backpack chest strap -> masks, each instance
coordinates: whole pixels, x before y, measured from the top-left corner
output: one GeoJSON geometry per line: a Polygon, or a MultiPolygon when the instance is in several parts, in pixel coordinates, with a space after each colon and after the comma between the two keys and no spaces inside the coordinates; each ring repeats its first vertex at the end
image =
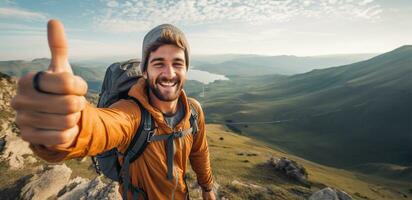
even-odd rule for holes
{"type": "Polygon", "coordinates": [[[192,134],[193,128],[191,128],[181,131],[177,131],[169,134],[155,135],[154,132],[151,132],[151,135],[148,136],[148,142],[156,141],[167,140],[171,138],[172,139],[184,137],[187,135],[188,135],[192,134]]]}
{"type": "Polygon", "coordinates": [[[174,162],[173,164],[174,154],[174,139],[184,137],[190,134],[192,134],[193,128],[191,128],[181,131],[177,131],[169,134],[155,135],[149,135],[148,140],[148,142],[166,140],[166,146],[167,166],[167,176],[168,180],[173,180],[173,168],[174,162]]]}

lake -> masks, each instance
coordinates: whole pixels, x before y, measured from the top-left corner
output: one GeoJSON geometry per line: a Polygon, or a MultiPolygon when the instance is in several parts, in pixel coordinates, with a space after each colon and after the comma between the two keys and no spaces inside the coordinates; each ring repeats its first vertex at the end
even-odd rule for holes
{"type": "Polygon", "coordinates": [[[188,80],[195,80],[200,82],[204,84],[208,84],[213,82],[216,80],[229,80],[228,78],[223,75],[210,73],[208,72],[195,69],[194,70],[192,66],[189,68],[188,75],[187,73],[188,80]]]}

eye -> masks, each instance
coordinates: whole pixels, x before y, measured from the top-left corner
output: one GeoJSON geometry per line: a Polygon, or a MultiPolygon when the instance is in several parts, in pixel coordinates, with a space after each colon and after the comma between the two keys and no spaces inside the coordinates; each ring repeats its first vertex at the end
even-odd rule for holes
{"type": "Polygon", "coordinates": [[[163,63],[161,62],[157,62],[152,65],[155,67],[162,67],[163,65],[163,63]]]}
{"type": "Polygon", "coordinates": [[[177,68],[183,68],[184,66],[184,64],[180,62],[175,62],[177,63],[173,63],[173,66],[177,68]]]}

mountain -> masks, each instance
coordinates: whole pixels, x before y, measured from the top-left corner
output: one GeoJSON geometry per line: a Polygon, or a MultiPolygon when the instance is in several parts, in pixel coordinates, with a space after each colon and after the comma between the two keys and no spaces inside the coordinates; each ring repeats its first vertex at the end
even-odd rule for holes
{"type": "MultiPolygon", "coordinates": [[[[13,76],[19,77],[31,71],[36,71],[45,70],[49,67],[50,59],[46,58],[39,58],[30,61],[20,60],[0,61],[0,71],[8,75],[13,76]]],[[[71,64],[73,70],[75,74],[80,76],[84,78],[88,83],[90,91],[98,91],[102,82],[105,72],[105,68],[97,68],[83,67],[76,64],[71,64]]]]}
{"type": "MultiPolygon", "coordinates": [[[[260,199],[264,200],[275,199],[306,199],[322,188],[329,187],[345,192],[355,199],[412,199],[412,189],[407,181],[391,181],[360,173],[324,166],[285,152],[269,148],[264,143],[235,133],[223,125],[215,124],[207,124],[206,126],[212,169],[219,199],[260,199]],[[284,157],[291,160],[303,167],[308,174],[308,185],[303,185],[270,164],[273,158],[281,158],[284,157]]],[[[0,98],[1,102],[0,119],[0,176],[0,199],[32,199],[36,197],[43,199],[99,199],[103,198],[112,199],[119,199],[118,186],[97,175],[90,159],[74,159],[57,164],[48,164],[32,154],[26,142],[22,141],[18,135],[19,131],[17,126],[13,123],[14,117],[14,112],[10,107],[10,101],[16,90],[16,80],[0,72],[0,98]]],[[[188,168],[186,176],[191,199],[202,199],[194,172],[188,168]]]]}
{"type": "Polygon", "coordinates": [[[238,132],[264,141],[272,146],[320,163],[332,166],[349,168],[364,164],[379,163],[399,165],[400,168],[412,166],[412,46],[404,46],[389,52],[358,63],[324,69],[317,69],[306,73],[289,76],[279,76],[271,75],[250,77],[234,76],[228,81],[219,81],[207,86],[204,97],[197,97],[204,106],[209,122],[220,123],[225,123],[238,132]]]}
{"type": "Polygon", "coordinates": [[[368,59],[374,56],[376,54],[360,54],[338,55],[304,57],[290,56],[284,55],[278,56],[246,55],[228,54],[226,55],[194,56],[192,64],[195,68],[213,73],[230,76],[231,75],[247,75],[252,76],[257,75],[278,74],[289,75],[307,72],[313,69],[317,69],[348,64],[368,59]]]}

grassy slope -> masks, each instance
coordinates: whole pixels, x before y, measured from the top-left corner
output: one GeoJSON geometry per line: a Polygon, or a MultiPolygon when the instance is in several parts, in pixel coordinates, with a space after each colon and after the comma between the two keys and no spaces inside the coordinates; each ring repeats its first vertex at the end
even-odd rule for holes
{"type": "Polygon", "coordinates": [[[283,152],[269,148],[262,143],[247,137],[236,134],[223,126],[210,123],[207,127],[212,164],[214,175],[217,181],[222,187],[222,192],[232,199],[250,199],[259,197],[263,199],[300,199],[308,192],[317,190],[324,187],[325,185],[341,189],[347,192],[357,199],[362,199],[361,196],[371,199],[409,199],[402,196],[404,194],[412,198],[412,194],[407,191],[412,188],[407,182],[395,181],[389,182],[389,181],[344,170],[323,166],[283,152]],[[309,189],[289,180],[280,174],[273,172],[271,168],[265,164],[270,156],[287,157],[294,160],[303,165],[309,173],[309,179],[312,183],[313,187],[309,189]],[[234,180],[236,180],[268,187],[272,194],[267,196],[263,193],[243,192],[234,188],[230,183],[234,180]],[[247,152],[259,154],[256,156],[241,156],[237,154],[241,152],[247,152]],[[221,136],[225,140],[219,140],[221,136]]]}
{"type": "MultiPolygon", "coordinates": [[[[207,131],[210,150],[213,173],[216,180],[220,185],[221,194],[232,199],[304,199],[312,193],[326,186],[342,189],[358,199],[365,197],[372,199],[412,199],[412,194],[407,193],[412,187],[405,182],[390,182],[373,177],[342,170],[326,167],[280,151],[274,150],[255,140],[233,133],[223,126],[212,124],[207,124],[207,131]],[[312,184],[312,188],[307,188],[296,182],[290,180],[283,175],[273,171],[271,167],[265,164],[271,156],[284,156],[297,161],[305,167],[309,174],[309,179],[312,184]],[[247,189],[231,184],[234,179],[242,182],[255,184],[267,188],[264,192],[252,189],[247,189]],[[241,153],[255,153],[256,156],[237,155],[241,153]],[[411,196],[408,198],[404,198],[403,195],[411,196]],[[219,140],[222,136],[223,140],[219,140]]],[[[15,187],[22,187],[24,182],[22,177],[29,177],[35,171],[35,167],[45,163],[40,162],[33,165],[29,165],[23,170],[12,171],[8,170],[4,163],[0,163],[0,170],[8,172],[0,174],[0,195],[1,199],[7,199],[18,192],[15,187]]],[[[73,170],[72,178],[78,176],[92,178],[96,176],[89,157],[82,160],[72,160],[64,162],[73,170]]],[[[192,185],[196,182],[193,172],[189,169],[189,181],[192,185]]],[[[190,195],[197,195],[193,191],[190,195]]]]}
{"type": "Polygon", "coordinates": [[[267,142],[276,147],[280,147],[299,155],[323,163],[336,166],[349,166],[371,162],[385,162],[403,165],[411,165],[411,132],[412,95],[411,91],[412,81],[409,77],[412,73],[412,46],[406,46],[367,61],[345,66],[311,71],[313,72],[287,77],[270,76],[258,77],[231,77],[230,81],[217,82],[209,86],[205,98],[198,97],[203,104],[210,122],[225,123],[227,119],[235,122],[289,120],[282,123],[264,124],[253,124],[249,123],[233,126],[244,133],[267,142]]]}

